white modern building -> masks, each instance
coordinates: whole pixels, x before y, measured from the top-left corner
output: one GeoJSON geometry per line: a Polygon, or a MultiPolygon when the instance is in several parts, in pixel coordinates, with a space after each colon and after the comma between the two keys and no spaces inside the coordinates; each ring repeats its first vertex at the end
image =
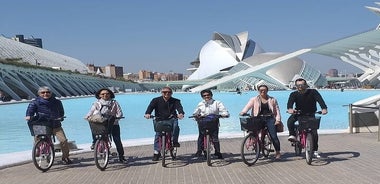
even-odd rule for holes
{"type": "Polygon", "coordinates": [[[196,91],[209,88],[214,88],[221,90],[252,89],[261,84],[266,84],[272,89],[282,90],[291,88],[292,82],[297,78],[301,77],[305,79],[313,86],[325,86],[327,82],[320,72],[308,65],[302,60],[296,57],[289,57],[280,63],[269,63],[273,60],[285,56],[285,54],[278,53],[266,52],[255,42],[248,37],[248,32],[244,32],[234,35],[229,35],[218,33],[214,33],[212,39],[205,44],[202,48],[197,59],[191,63],[194,67],[187,70],[194,72],[189,76],[188,80],[209,80],[209,82],[199,86],[184,85],[183,90],[190,89],[196,91]],[[243,72],[253,68],[257,69],[244,75],[239,75],[243,72]],[[237,77],[229,79],[233,75],[237,77]]]}

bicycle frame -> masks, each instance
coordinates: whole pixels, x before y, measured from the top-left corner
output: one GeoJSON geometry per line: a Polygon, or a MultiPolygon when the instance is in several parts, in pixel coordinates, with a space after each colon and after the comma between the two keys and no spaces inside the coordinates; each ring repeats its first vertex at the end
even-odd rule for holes
{"type": "MultiPolygon", "coordinates": [[[[300,155],[302,151],[302,149],[305,149],[305,155],[307,164],[311,164],[313,156],[314,144],[314,130],[317,130],[319,127],[319,121],[315,123],[316,118],[312,115],[299,115],[298,118],[298,124],[295,124],[296,140],[296,141],[292,143],[292,146],[294,146],[296,155],[300,155]]],[[[316,112],[319,113],[321,112],[316,112]]]]}

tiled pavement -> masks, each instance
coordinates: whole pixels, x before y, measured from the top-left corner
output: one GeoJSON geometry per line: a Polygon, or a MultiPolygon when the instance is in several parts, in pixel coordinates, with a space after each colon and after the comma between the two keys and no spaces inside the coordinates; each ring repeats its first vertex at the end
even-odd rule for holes
{"type": "MultiPolygon", "coordinates": [[[[98,170],[94,164],[92,152],[76,154],[71,156],[75,164],[70,165],[62,165],[61,161],[56,161],[50,170],[44,173],[36,169],[32,162],[0,169],[0,183],[9,184],[50,183],[58,184],[83,183],[89,184],[106,183],[130,183],[134,184],[143,183],[171,183],[179,184],[186,183],[190,184],[205,183],[231,184],[238,183],[293,183],[316,183],[321,184],[332,183],[336,184],[359,183],[380,183],[380,144],[377,140],[377,133],[365,133],[351,134],[342,133],[338,134],[328,134],[320,135],[320,142],[321,159],[313,161],[311,165],[307,165],[304,158],[294,155],[294,148],[290,146],[285,136],[280,136],[281,146],[283,155],[281,161],[275,161],[271,159],[261,159],[253,166],[247,167],[240,158],[240,146],[242,138],[221,139],[222,150],[225,160],[214,160],[211,167],[206,164],[204,160],[200,160],[193,158],[196,146],[195,141],[182,142],[179,151],[179,161],[170,161],[166,168],[161,167],[161,162],[151,162],[152,152],[152,145],[131,147],[126,147],[125,151],[129,161],[125,164],[118,163],[113,159],[105,171],[98,170]]],[[[56,160],[60,160],[59,156],[56,160]]]]}

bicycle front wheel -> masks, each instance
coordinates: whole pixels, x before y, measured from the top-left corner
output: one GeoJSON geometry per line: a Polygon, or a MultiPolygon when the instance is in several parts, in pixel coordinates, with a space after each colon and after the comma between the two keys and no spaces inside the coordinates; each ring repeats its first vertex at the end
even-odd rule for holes
{"type": "Polygon", "coordinates": [[[161,147],[162,163],[162,167],[165,167],[166,166],[165,162],[166,152],[166,146],[167,142],[165,134],[164,133],[161,137],[161,147]]]}
{"type": "Polygon", "coordinates": [[[98,139],[95,144],[94,149],[94,155],[95,163],[98,169],[99,169],[102,171],[104,171],[106,168],[109,162],[109,159],[110,151],[107,144],[108,144],[107,141],[106,141],[102,139],[98,139]]]}
{"type": "Polygon", "coordinates": [[[298,127],[296,130],[296,141],[292,144],[294,144],[295,154],[297,156],[299,156],[300,155],[302,151],[302,147],[301,142],[300,133],[298,131],[298,127]]]}
{"type": "Polygon", "coordinates": [[[210,136],[208,133],[206,136],[206,153],[207,165],[210,166],[211,166],[211,143],[210,136]]]}
{"type": "Polygon", "coordinates": [[[39,139],[35,144],[32,151],[32,159],[34,164],[36,168],[44,172],[45,172],[50,169],[53,164],[55,156],[54,148],[53,144],[49,143],[46,139],[39,139]]]}
{"type": "Polygon", "coordinates": [[[312,133],[307,133],[306,141],[305,150],[306,160],[307,164],[309,164],[310,165],[312,161],[313,153],[313,138],[312,133]]]}
{"type": "Polygon", "coordinates": [[[258,142],[258,141],[254,135],[250,133],[244,138],[241,147],[241,157],[243,161],[246,165],[250,166],[255,164],[259,157],[260,151],[260,146],[258,142]]]}

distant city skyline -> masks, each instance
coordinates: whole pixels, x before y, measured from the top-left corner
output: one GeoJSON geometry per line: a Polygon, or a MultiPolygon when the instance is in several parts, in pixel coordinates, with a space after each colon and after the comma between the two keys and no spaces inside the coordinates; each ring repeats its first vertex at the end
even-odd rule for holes
{"type": "MultiPolygon", "coordinates": [[[[21,33],[27,38],[31,36],[41,38],[45,49],[63,54],[80,60],[85,64],[105,65],[112,64],[124,67],[124,73],[137,73],[141,70],[147,70],[161,72],[174,72],[189,75],[186,69],[191,67],[190,62],[194,60],[205,43],[210,40],[213,32],[218,32],[232,35],[245,31],[249,31],[249,38],[260,44],[265,51],[288,53],[304,48],[309,48],[376,28],[379,22],[379,17],[363,6],[376,6],[372,0],[322,0],[313,2],[307,1],[267,1],[247,0],[225,3],[198,0],[179,2],[173,0],[165,1],[129,1],[113,0],[105,2],[99,0],[89,1],[76,1],[70,0],[59,2],[54,2],[43,0],[37,2],[17,0],[2,0],[0,34],[10,38],[21,33]]],[[[329,69],[336,69],[340,72],[354,73],[360,70],[342,61],[328,57],[315,54],[306,54],[299,57],[323,73],[327,73],[329,69]]]]}

